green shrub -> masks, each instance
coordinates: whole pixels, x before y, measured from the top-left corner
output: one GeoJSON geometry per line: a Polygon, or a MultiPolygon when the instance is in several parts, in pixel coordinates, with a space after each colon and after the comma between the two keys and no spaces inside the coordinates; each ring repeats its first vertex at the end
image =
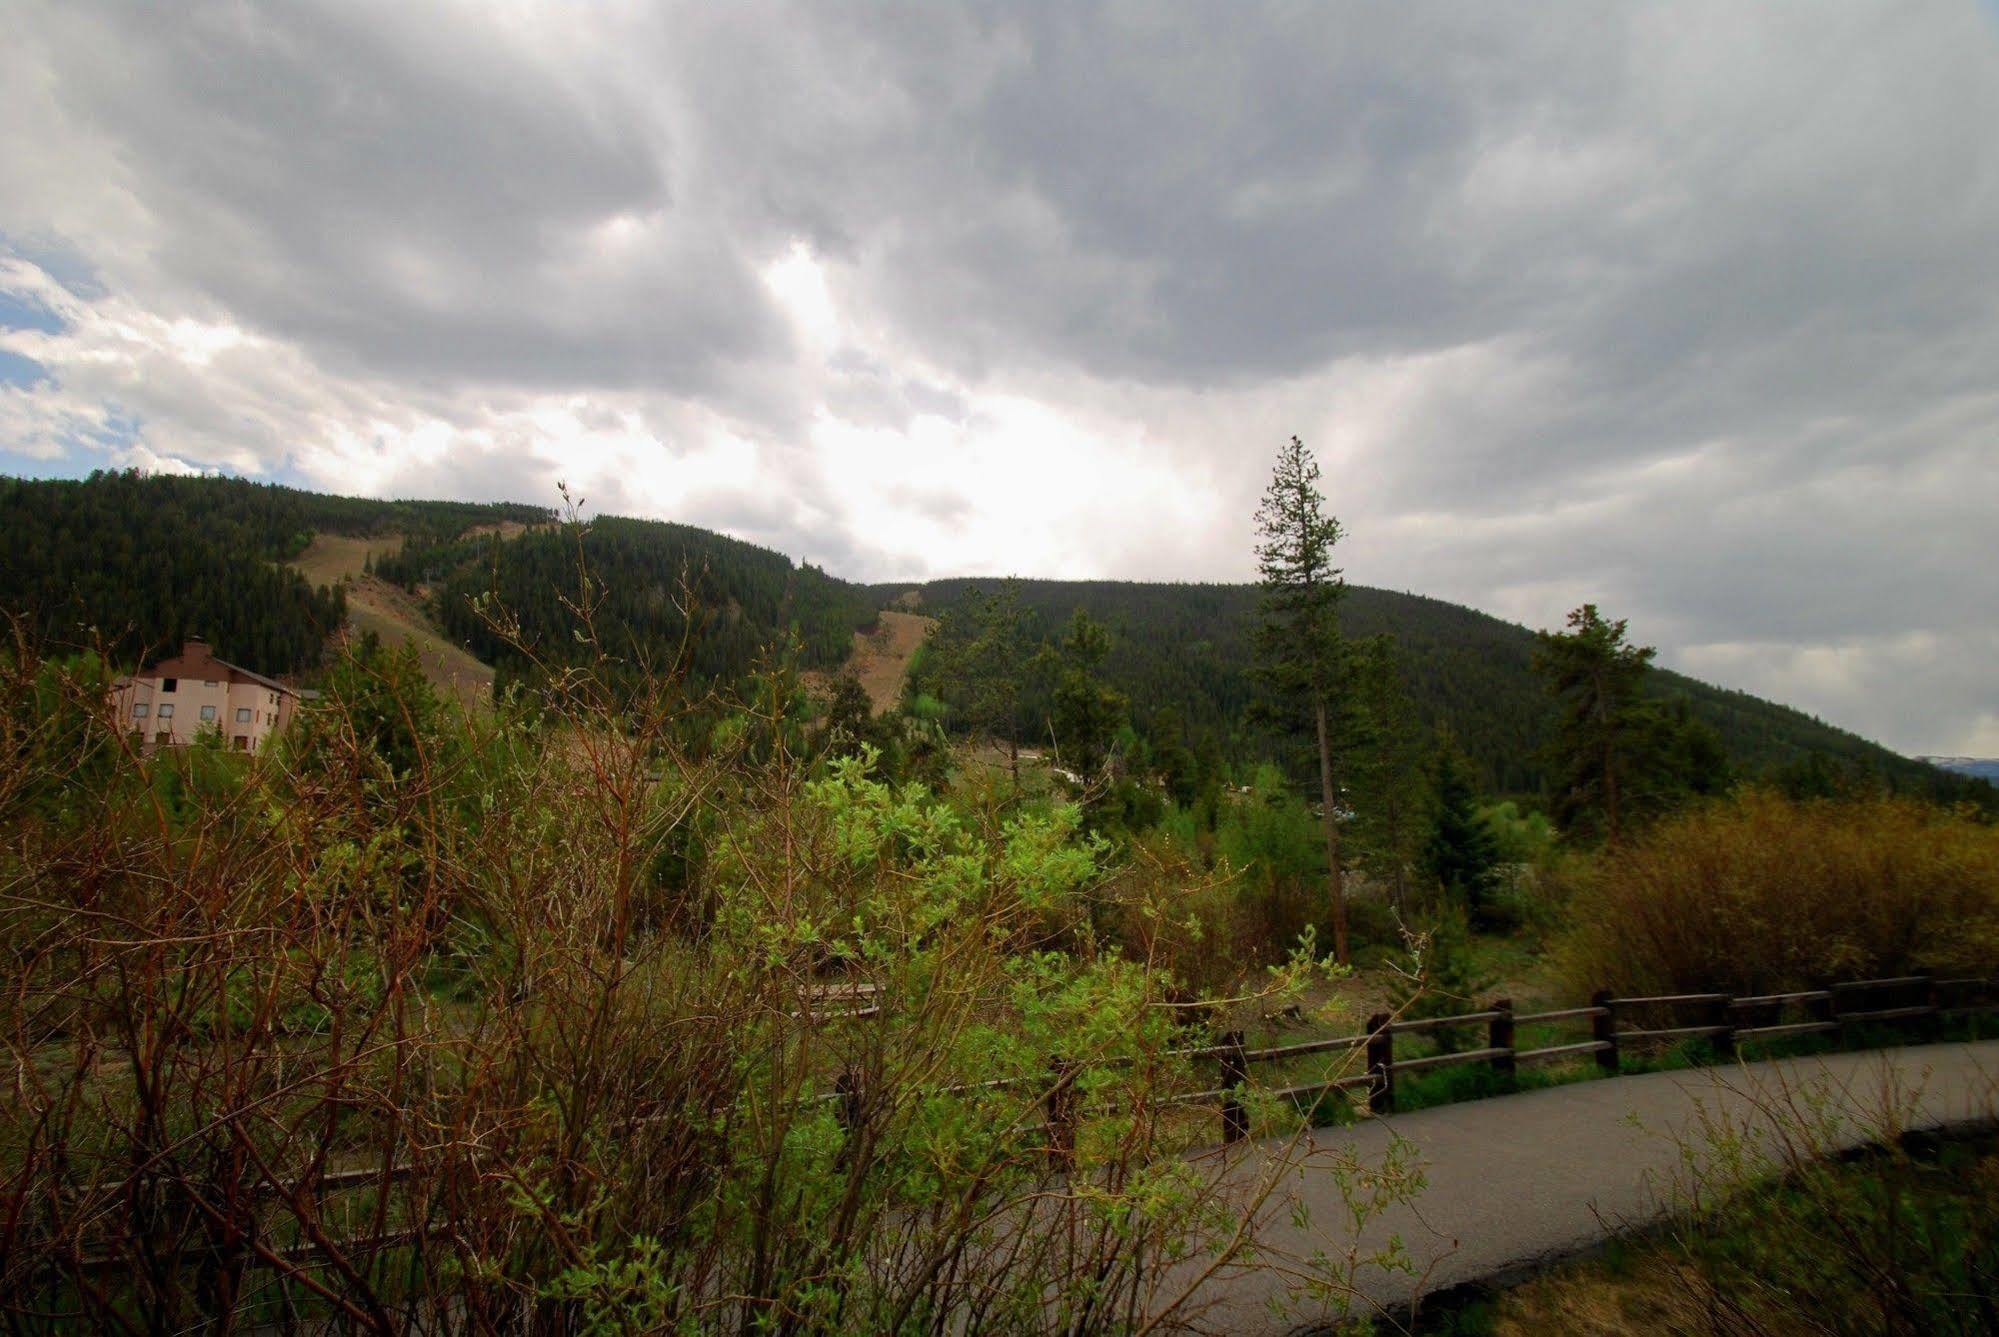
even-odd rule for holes
{"type": "MultiPolygon", "coordinates": [[[[1485,995],[1495,982],[1480,969],[1473,949],[1467,912],[1458,905],[1447,905],[1411,936],[1412,963],[1410,972],[1390,991],[1394,1011],[1407,1020],[1457,1015],[1480,1010],[1486,1003],[1485,995]]],[[[1456,1026],[1437,1029],[1432,1038],[1441,1053],[1474,1046],[1468,1030],[1456,1026]]]]}
{"type": "Polygon", "coordinates": [[[187,1330],[233,1315],[245,1326],[505,1331],[1090,1331],[1176,1322],[1159,1270],[1176,1259],[1230,1260],[1249,1248],[1276,1175],[1252,1185],[1207,1174],[1181,1153],[1214,1129],[1177,1099],[1214,1076],[1183,1052],[1221,1005],[1255,1008],[1307,970],[1208,969],[1236,944],[1236,905],[1216,886],[1206,934],[1168,942],[1186,920],[1182,862],[1126,878],[1075,804],[1006,800],[1008,785],[971,804],[874,772],[875,752],[815,759],[794,752],[781,682],[734,705],[581,669],[549,676],[535,712],[455,713],[437,702],[408,655],[357,646],[279,748],[239,757],[192,747],[136,755],[94,715],[102,682],[52,679],[28,657],[0,660],[0,886],[0,1050],[13,1077],[0,1113],[0,1326],[30,1330],[187,1330]],[[1155,952],[1105,940],[1100,921],[1161,926],[1155,952]],[[207,1265],[244,1239],[273,1248],[263,1270],[207,1265]],[[378,1183],[327,1185],[325,1174],[393,1166],[378,1183]],[[1208,977],[1250,986],[1218,1001],[1201,987],[1208,977]]]}

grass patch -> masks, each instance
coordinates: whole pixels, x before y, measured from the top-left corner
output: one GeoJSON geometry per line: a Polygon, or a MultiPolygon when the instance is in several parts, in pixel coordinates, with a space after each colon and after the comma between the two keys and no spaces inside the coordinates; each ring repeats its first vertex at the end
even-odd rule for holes
{"type": "Polygon", "coordinates": [[[1861,1155],[1827,1161],[1783,1163],[1779,1172],[1749,1183],[1702,1184],[1704,1193],[1726,1186],[1731,1192],[1691,1199],[1687,1210],[1655,1231],[1611,1241],[1598,1255],[1557,1267],[1507,1291],[1467,1294],[1422,1315],[1412,1330],[1430,1337],[1500,1337],[1549,1332],[1588,1332],[1613,1337],[1661,1332],[1974,1333],[1999,1329],[1999,1143],[1988,1137],[1961,1141],[1909,1138],[1861,1155]]]}

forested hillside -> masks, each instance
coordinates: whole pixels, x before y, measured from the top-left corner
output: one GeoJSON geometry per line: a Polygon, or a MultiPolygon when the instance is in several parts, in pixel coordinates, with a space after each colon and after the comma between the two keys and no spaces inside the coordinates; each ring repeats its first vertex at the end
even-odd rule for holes
{"type": "Polygon", "coordinates": [[[703,681],[732,681],[752,669],[762,653],[796,635],[803,667],[830,667],[846,658],[854,631],[872,624],[877,609],[864,590],[768,549],[685,525],[606,516],[580,528],[543,528],[504,541],[494,535],[418,551],[376,565],[377,572],[413,587],[430,582],[434,615],[447,633],[500,670],[502,682],[527,668],[526,657],[475,608],[474,601],[486,594],[511,617],[535,657],[550,665],[570,664],[591,653],[579,639],[584,568],[592,581],[596,632],[604,650],[629,667],[671,667],[686,647],[688,668],[703,681]]]}
{"type": "MultiPolygon", "coordinates": [[[[1129,697],[1140,726],[1170,706],[1196,735],[1209,735],[1238,756],[1258,750],[1245,722],[1251,689],[1246,674],[1258,592],[1254,586],[1022,580],[1014,584],[1040,635],[1049,635],[1078,607],[1106,624],[1112,636],[1104,671],[1129,697]]],[[[1540,755],[1552,709],[1530,665],[1535,643],[1530,630],[1439,599],[1355,586],[1344,604],[1343,624],[1350,635],[1392,634],[1406,684],[1425,723],[1448,725],[1491,791],[1533,794],[1546,779],[1540,755]]],[[[1918,792],[1938,792],[1939,772],[1796,710],[1661,670],[1652,676],[1655,693],[1685,698],[1693,715],[1715,728],[1735,767],[1752,776],[1788,768],[1861,769],[1918,792]]],[[[883,603],[911,597],[922,611],[940,616],[994,580],[949,579],[917,585],[879,585],[872,594],[883,603]]]]}
{"type": "MultiPolygon", "coordinates": [[[[524,660],[472,607],[473,597],[492,592],[542,659],[561,665],[583,654],[571,605],[579,589],[575,531],[549,525],[553,512],[535,505],[352,499],[227,478],[187,478],[98,473],[84,480],[0,480],[0,610],[24,616],[33,632],[61,646],[103,643],[119,659],[135,660],[172,651],[186,635],[205,635],[222,656],[261,672],[296,673],[313,667],[347,613],[339,588],[313,585],[290,566],[316,533],[403,536],[401,549],[378,561],[374,573],[428,599],[444,632],[507,675],[520,672],[524,660]]],[[[629,663],[670,664],[683,640],[682,580],[690,582],[697,634],[688,641],[690,668],[705,680],[735,680],[768,648],[796,635],[805,667],[837,666],[876,611],[864,590],[769,550],[690,526],[610,517],[582,527],[582,553],[602,594],[597,626],[612,654],[629,663]]]]}
{"type": "MultiPolygon", "coordinates": [[[[424,598],[445,635],[513,678],[528,662],[473,606],[490,593],[544,663],[570,664],[589,653],[577,639],[578,549],[597,586],[597,628],[607,651],[630,667],[669,664],[686,643],[689,668],[704,682],[735,682],[771,647],[796,637],[802,668],[836,668],[881,607],[913,599],[924,613],[943,614],[990,581],[942,580],[920,585],[854,585],[766,548],[686,525],[606,516],[577,529],[553,524],[547,507],[338,498],[234,479],[145,476],[125,471],[74,481],[0,480],[0,607],[58,645],[103,640],[124,659],[171,650],[188,634],[206,635],[223,656],[265,673],[309,670],[346,613],[339,589],[313,586],[287,565],[316,533],[405,536],[400,551],[375,560],[374,573],[424,598]],[[682,607],[683,578],[694,596],[692,637],[682,607]]],[[[1104,675],[1128,696],[1141,731],[1171,706],[1191,738],[1242,760],[1263,752],[1245,721],[1252,691],[1245,673],[1257,591],[1251,586],[1023,581],[1017,587],[1039,641],[1081,607],[1111,631],[1104,675]]],[[[1355,587],[1344,605],[1350,635],[1393,634],[1403,675],[1424,723],[1448,725],[1493,792],[1535,793],[1546,779],[1539,755],[1552,712],[1530,665],[1534,638],[1528,630],[1441,600],[1355,587]]],[[[1958,780],[1788,708],[1661,671],[1651,690],[1685,699],[1693,715],[1715,728],[1736,768],[1750,775],[1791,768],[1812,782],[1856,769],[1929,794],[1958,780]]]]}
{"type": "Polygon", "coordinates": [[[115,657],[133,660],[174,652],[190,634],[208,638],[220,656],[262,673],[297,673],[317,664],[328,638],[345,620],[345,605],[339,589],[313,586],[284,563],[301,553],[314,533],[452,535],[472,525],[546,520],[547,508],[502,504],[384,501],[332,496],[229,478],[146,475],[103,471],[82,480],[0,480],[0,611],[26,618],[31,631],[59,645],[105,645],[115,657]]]}

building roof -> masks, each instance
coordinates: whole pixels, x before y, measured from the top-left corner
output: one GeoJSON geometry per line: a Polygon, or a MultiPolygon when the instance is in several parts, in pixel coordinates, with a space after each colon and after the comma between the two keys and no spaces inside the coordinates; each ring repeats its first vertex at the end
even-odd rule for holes
{"type": "MultiPolygon", "coordinates": [[[[287,695],[299,697],[301,691],[276,679],[252,671],[214,656],[206,641],[196,638],[191,638],[184,643],[180,653],[132,676],[136,678],[161,678],[169,675],[160,671],[167,665],[190,659],[205,660],[208,664],[287,695]]],[[[186,670],[182,669],[179,676],[187,676],[186,670]]]]}
{"type": "Polygon", "coordinates": [[[232,674],[237,674],[277,691],[296,696],[300,695],[298,690],[277,680],[216,658],[214,662],[229,670],[232,674]]]}

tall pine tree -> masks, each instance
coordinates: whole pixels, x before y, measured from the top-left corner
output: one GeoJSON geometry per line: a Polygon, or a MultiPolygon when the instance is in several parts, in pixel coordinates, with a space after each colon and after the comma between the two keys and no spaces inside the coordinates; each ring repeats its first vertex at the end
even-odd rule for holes
{"type": "Polygon", "coordinates": [[[1346,965],[1351,959],[1341,849],[1341,803],[1334,765],[1337,701],[1348,655],[1339,627],[1339,607],[1346,588],[1341,570],[1332,563],[1333,550],[1343,533],[1336,518],[1326,513],[1318,463],[1295,435],[1280,451],[1256,517],[1261,595],[1254,639],[1257,678],[1266,691],[1283,703],[1301,706],[1312,719],[1320,783],[1321,814],[1336,961],[1346,965]]]}

